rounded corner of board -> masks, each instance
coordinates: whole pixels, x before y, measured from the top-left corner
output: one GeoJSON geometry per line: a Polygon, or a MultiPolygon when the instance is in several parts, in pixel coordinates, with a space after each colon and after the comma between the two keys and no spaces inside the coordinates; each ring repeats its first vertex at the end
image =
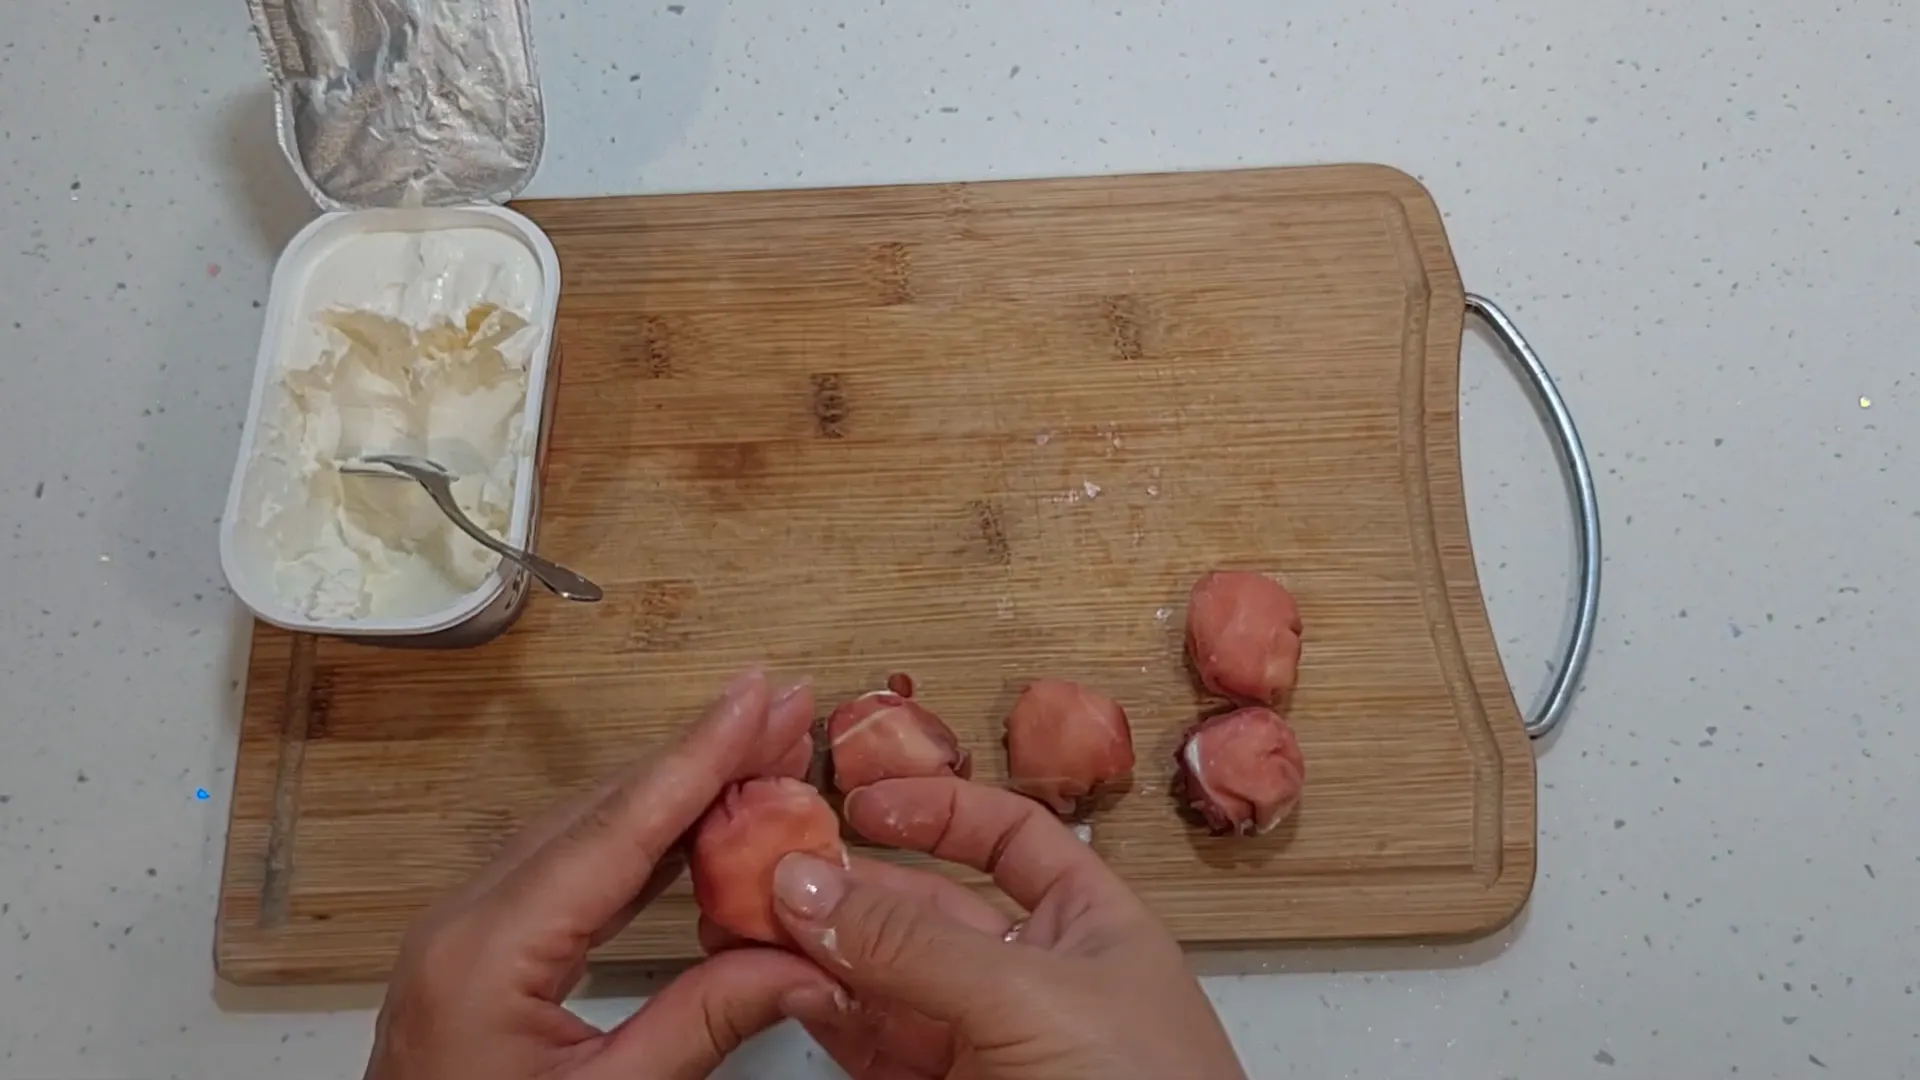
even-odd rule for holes
{"type": "Polygon", "coordinates": [[[1419,178],[1399,167],[1383,163],[1364,163],[1353,166],[1359,173],[1383,191],[1398,198],[1404,202],[1410,202],[1437,209],[1437,201],[1428,187],[1419,178]]]}
{"type": "Polygon", "coordinates": [[[1508,856],[1500,874],[1488,888],[1485,912],[1466,934],[1472,938],[1484,938],[1507,930],[1520,920],[1530,902],[1536,878],[1537,862],[1534,849],[1530,846],[1508,856]]]}
{"type": "Polygon", "coordinates": [[[271,982],[258,967],[237,957],[225,942],[217,942],[212,952],[212,969],[217,982],[236,987],[249,988],[267,985],[271,982]]]}

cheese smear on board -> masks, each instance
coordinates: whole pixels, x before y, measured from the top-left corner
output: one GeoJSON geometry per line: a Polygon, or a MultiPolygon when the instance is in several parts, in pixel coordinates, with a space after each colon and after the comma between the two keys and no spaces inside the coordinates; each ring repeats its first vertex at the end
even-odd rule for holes
{"type": "Polygon", "coordinates": [[[342,474],[338,465],[372,453],[412,454],[434,460],[460,478],[453,486],[458,504],[485,530],[504,539],[509,530],[519,466],[532,449],[523,418],[530,361],[539,336],[531,321],[543,286],[541,269],[533,252],[512,236],[480,227],[421,232],[372,232],[348,236],[320,254],[312,267],[263,406],[243,513],[273,551],[273,583],[278,599],[310,619],[417,619],[446,609],[485,583],[499,559],[459,531],[412,481],[342,474]]]}

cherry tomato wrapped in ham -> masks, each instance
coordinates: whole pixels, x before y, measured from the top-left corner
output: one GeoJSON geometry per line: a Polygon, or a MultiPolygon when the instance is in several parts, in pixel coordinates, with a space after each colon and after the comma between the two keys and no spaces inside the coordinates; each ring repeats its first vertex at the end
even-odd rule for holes
{"type": "Polygon", "coordinates": [[[1302,625],[1297,601],[1284,586],[1262,574],[1240,571],[1211,571],[1193,586],[1187,613],[1188,651],[1205,688],[1241,704],[1278,705],[1297,681],[1301,653],[1302,625]]]}
{"type": "MultiPolygon", "coordinates": [[[[868,693],[837,708],[829,719],[827,729],[833,765],[834,785],[843,793],[885,779],[955,776],[967,779],[971,774],[971,759],[949,726],[934,713],[894,689],[868,693]]],[[[888,682],[911,692],[911,682],[901,675],[888,682]]]]}
{"type": "Polygon", "coordinates": [[[1111,698],[1071,681],[1044,678],[1029,685],[1018,698],[1005,724],[1010,776],[1013,788],[1042,802],[1064,817],[1075,813],[1102,788],[1119,782],[1131,774],[1136,760],[1126,712],[1111,698]]]}
{"type": "Polygon", "coordinates": [[[777,864],[790,852],[806,852],[843,865],[848,861],[836,813],[811,785],[796,779],[781,777],[750,780],[728,787],[696,827],[688,853],[689,872],[698,906],[710,921],[740,938],[776,945],[790,945],[792,940],[774,913],[773,880],[777,864]]]}
{"type": "Polygon", "coordinates": [[[1269,832],[1293,813],[1302,796],[1306,767],[1294,730],[1278,713],[1264,707],[1248,707],[1201,721],[1189,731],[1176,754],[1175,794],[1202,818],[1215,834],[1257,835],[1269,832]]]}

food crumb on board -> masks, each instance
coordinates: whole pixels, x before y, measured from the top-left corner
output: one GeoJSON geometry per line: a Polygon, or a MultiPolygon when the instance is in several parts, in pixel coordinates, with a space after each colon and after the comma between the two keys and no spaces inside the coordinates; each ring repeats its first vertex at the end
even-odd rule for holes
{"type": "Polygon", "coordinates": [[[1050,430],[1037,433],[1034,438],[1034,444],[1038,447],[1044,447],[1048,445],[1052,438],[1052,432],[1050,430]]]}
{"type": "Polygon", "coordinates": [[[1162,607],[1157,609],[1154,615],[1155,622],[1163,626],[1169,621],[1173,614],[1173,610],[1169,607],[1162,607]]]}
{"type": "Polygon", "coordinates": [[[1160,493],[1160,486],[1157,484],[1149,484],[1146,488],[1146,493],[1151,497],[1158,497],[1160,493]]]}
{"type": "Polygon", "coordinates": [[[1070,488],[1061,495],[1054,498],[1054,502],[1069,505],[1076,505],[1084,501],[1090,501],[1099,497],[1104,489],[1098,484],[1090,480],[1084,480],[1078,488],[1070,488]]]}

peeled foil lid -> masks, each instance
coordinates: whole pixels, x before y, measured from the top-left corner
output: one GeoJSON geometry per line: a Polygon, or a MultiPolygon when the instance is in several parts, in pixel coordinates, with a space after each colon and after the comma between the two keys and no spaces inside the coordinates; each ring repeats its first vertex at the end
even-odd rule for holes
{"type": "Polygon", "coordinates": [[[281,146],[317,203],[330,210],[378,207],[465,205],[508,200],[530,181],[543,151],[545,124],[525,0],[248,0],[251,17],[275,85],[281,146]]]}

